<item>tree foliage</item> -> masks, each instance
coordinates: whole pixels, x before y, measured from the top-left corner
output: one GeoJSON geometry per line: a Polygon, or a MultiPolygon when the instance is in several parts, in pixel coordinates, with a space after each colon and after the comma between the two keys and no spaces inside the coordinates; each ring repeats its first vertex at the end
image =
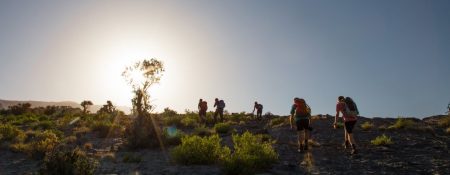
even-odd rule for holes
{"type": "Polygon", "coordinates": [[[147,60],[139,61],[125,69],[122,75],[128,83],[131,86],[135,96],[132,100],[133,109],[133,113],[137,116],[133,123],[126,131],[126,136],[128,141],[128,145],[132,148],[140,148],[152,146],[156,146],[159,139],[157,134],[158,128],[156,128],[152,117],[149,112],[152,110],[152,106],[150,103],[150,99],[149,88],[156,83],[158,83],[160,80],[164,71],[163,64],[161,61],[151,58],[153,59],[147,60]]]}
{"type": "Polygon", "coordinates": [[[93,105],[92,101],[86,100],[82,101],[80,104],[83,108],[83,113],[89,113],[88,109],[89,107],[89,106],[93,105]]]}

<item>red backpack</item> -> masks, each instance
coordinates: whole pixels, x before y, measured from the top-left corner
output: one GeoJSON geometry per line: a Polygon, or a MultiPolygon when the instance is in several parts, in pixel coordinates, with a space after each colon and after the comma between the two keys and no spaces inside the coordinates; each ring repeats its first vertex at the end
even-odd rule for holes
{"type": "Polygon", "coordinates": [[[200,105],[201,110],[207,110],[208,106],[207,108],[207,102],[206,101],[202,101],[200,105]]]}
{"type": "Polygon", "coordinates": [[[295,102],[296,108],[296,115],[306,116],[310,116],[311,112],[311,111],[310,107],[306,104],[305,100],[301,99],[295,102]]]}

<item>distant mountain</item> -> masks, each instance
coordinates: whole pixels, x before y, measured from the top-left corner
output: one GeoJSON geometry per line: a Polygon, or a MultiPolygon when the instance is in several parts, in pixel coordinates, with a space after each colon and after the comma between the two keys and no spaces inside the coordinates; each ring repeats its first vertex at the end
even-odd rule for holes
{"type": "MultiPolygon", "coordinates": [[[[82,108],[80,104],[80,103],[75,102],[71,101],[51,102],[37,101],[22,101],[4,100],[0,99],[0,109],[6,109],[10,106],[16,105],[20,103],[30,103],[32,108],[35,107],[55,106],[69,106],[75,108],[82,108]]],[[[126,113],[127,114],[129,114],[131,110],[131,108],[126,106],[116,106],[116,108],[126,113]]],[[[90,106],[89,110],[92,112],[95,112],[99,110],[103,105],[104,104],[100,105],[94,105],[90,106]]]]}

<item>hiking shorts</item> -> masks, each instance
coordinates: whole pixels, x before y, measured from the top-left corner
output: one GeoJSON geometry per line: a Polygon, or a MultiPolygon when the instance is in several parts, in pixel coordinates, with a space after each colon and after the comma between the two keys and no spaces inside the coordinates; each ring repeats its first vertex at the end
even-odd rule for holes
{"type": "Polygon", "coordinates": [[[357,121],[356,120],[354,121],[350,121],[344,122],[344,126],[347,133],[351,134],[355,125],[357,121]]]}
{"type": "Polygon", "coordinates": [[[309,126],[309,119],[300,119],[296,121],[297,131],[300,131],[311,128],[309,126]]]}

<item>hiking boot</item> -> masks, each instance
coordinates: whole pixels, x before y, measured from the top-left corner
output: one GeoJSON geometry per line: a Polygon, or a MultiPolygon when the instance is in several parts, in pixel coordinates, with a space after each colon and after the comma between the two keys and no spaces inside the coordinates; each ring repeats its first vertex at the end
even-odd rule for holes
{"type": "Polygon", "coordinates": [[[301,144],[298,149],[297,151],[300,153],[303,153],[304,149],[304,146],[301,144]]]}
{"type": "Polygon", "coordinates": [[[343,145],[345,149],[346,149],[350,148],[350,144],[351,145],[349,141],[347,140],[346,140],[343,145]]]}
{"type": "Polygon", "coordinates": [[[353,143],[351,146],[352,150],[351,152],[352,156],[353,154],[357,154],[358,152],[355,145],[353,143]]]}

